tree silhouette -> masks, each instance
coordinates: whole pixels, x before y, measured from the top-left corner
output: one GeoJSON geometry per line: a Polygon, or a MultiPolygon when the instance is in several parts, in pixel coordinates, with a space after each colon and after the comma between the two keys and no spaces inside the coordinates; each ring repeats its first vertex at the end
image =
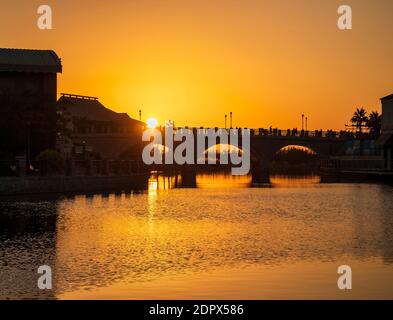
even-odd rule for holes
{"type": "Polygon", "coordinates": [[[375,135],[378,136],[380,135],[382,123],[382,116],[376,111],[374,111],[369,114],[367,125],[370,130],[370,133],[375,135]]]}
{"type": "Polygon", "coordinates": [[[362,128],[365,126],[367,126],[368,120],[367,113],[365,109],[363,108],[357,108],[352,118],[351,119],[352,124],[357,128],[359,132],[362,132],[362,128]]]}

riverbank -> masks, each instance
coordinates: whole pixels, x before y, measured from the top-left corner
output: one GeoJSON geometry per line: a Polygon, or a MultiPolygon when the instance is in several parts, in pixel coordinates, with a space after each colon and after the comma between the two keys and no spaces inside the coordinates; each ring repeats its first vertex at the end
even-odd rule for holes
{"type": "Polygon", "coordinates": [[[86,193],[91,192],[105,192],[125,191],[141,189],[147,189],[149,173],[135,173],[135,174],[115,176],[65,176],[31,177],[4,177],[0,178],[0,196],[33,194],[48,193],[75,193],[82,192],[86,193]]]}
{"type": "Polygon", "coordinates": [[[371,170],[349,169],[342,169],[324,168],[320,170],[322,176],[328,179],[328,178],[336,180],[342,182],[374,182],[393,183],[393,171],[371,170]]]}

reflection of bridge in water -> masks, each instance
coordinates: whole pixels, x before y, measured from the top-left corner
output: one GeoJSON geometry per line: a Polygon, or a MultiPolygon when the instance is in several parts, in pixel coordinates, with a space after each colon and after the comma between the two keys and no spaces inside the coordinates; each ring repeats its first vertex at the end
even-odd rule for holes
{"type": "MultiPolygon", "coordinates": [[[[269,182],[269,177],[271,164],[277,152],[288,146],[298,146],[310,149],[318,155],[321,160],[329,159],[331,157],[345,154],[345,142],[350,138],[346,132],[324,131],[314,131],[280,130],[250,129],[248,132],[243,129],[237,129],[238,143],[235,147],[250,153],[250,172],[254,183],[265,183],[269,182]],[[243,137],[242,133],[249,135],[250,141],[250,150],[245,150],[242,139],[243,137]]],[[[195,180],[197,172],[214,170],[218,167],[225,168],[230,168],[233,164],[197,164],[198,156],[196,139],[194,139],[194,159],[193,163],[187,163],[183,165],[171,164],[166,164],[163,159],[163,164],[157,165],[153,165],[154,170],[166,172],[181,172],[184,181],[187,181],[186,186],[194,187],[196,183],[195,180]]],[[[208,129],[204,128],[189,128],[175,128],[173,134],[179,132],[181,133],[192,132],[194,137],[199,133],[207,133],[208,129]]],[[[162,153],[171,152],[184,142],[186,138],[184,136],[182,141],[173,141],[173,150],[165,145],[165,141],[162,142],[165,146],[162,153]]],[[[208,139],[205,152],[209,149],[221,144],[218,134],[213,144],[209,144],[208,139]]],[[[230,132],[226,129],[214,128],[214,132],[230,132]]],[[[161,129],[163,138],[165,137],[165,129],[161,129]]]]}

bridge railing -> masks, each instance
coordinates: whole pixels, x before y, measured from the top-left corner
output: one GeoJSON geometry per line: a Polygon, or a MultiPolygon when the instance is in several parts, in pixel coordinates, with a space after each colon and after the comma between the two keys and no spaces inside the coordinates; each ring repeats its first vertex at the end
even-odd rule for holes
{"type": "Polygon", "coordinates": [[[336,139],[376,139],[375,135],[367,132],[356,132],[356,133],[348,131],[340,130],[342,131],[328,130],[311,130],[313,131],[308,130],[288,129],[285,130],[276,128],[271,128],[267,129],[261,128],[256,129],[251,129],[254,135],[276,136],[295,137],[325,138],[336,139]]]}
{"type": "MultiPolygon", "coordinates": [[[[328,138],[333,139],[348,138],[352,139],[361,138],[369,138],[372,136],[367,133],[356,133],[345,131],[323,130],[299,130],[295,128],[293,129],[264,128],[233,128],[238,130],[240,135],[242,129],[249,129],[252,136],[265,136],[272,137],[276,136],[291,137],[298,137],[321,138],[328,138]]],[[[207,128],[201,127],[197,128],[193,127],[174,127],[174,132],[178,131],[182,131],[186,129],[195,132],[200,132],[207,133],[209,129],[220,130],[229,130],[229,129],[214,127],[216,128],[207,128]]]]}
{"type": "Polygon", "coordinates": [[[321,169],[330,169],[351,170],[374,171],[382,171],[385,167],[385,163],[384,159],[326,159],[321,161],[320,165],[321,169]]]}
{"type": "MultiPolygon", "coordinates": [[[[283,137],[299,137],[312,138],[341,139],[368,139],[372,140],[377,138],[374,134],[366,132],[356,132],[341,130],[342,131],[328,130],[298,130],[297,128],[291,129],[283,129],[275,128],[269,127],[271,128],[232,128],[238,131],[240,135],[243,129],[249,129],[252,136],[283,137]]],[[[180,131],[190,130],[195,133],[202,132],[206,134],[210,129],[217,130],[227,131],[230,129],[221,128],[217,127],[213,128],[207,127],[175,127],[173,132],[180,131]]],[[[166,129],[164,127],[160,127],[160,130],[164,131],[166,129]]]]}

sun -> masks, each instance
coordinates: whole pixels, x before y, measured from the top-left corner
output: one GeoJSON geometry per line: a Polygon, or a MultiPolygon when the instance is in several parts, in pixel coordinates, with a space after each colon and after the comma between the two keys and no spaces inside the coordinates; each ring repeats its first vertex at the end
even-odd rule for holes
{"type": "Polygon", "coordinates": [[[158,124],[158,120],[155,118],[150,118],[148,119],[147,120],[147,126],[151,129],[152,129],[156,128],[158,124]]]}

